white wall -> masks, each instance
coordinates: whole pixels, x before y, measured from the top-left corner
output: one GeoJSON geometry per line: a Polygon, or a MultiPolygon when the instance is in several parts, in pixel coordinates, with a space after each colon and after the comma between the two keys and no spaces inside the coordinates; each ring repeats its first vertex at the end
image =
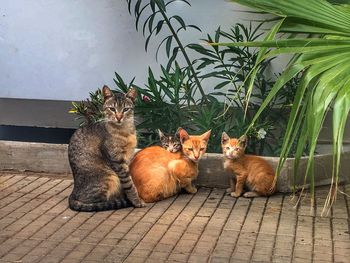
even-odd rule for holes
{"type": "MultiPolygon", "coordinates": [[[[89,92],[105,84],[113,86],[114,71],[118,72],[129,82],[135,75],[137,83],[145,83],[149,65],[157,72],[159,68],[155,59],[155,48],[158,42],[155,38],[148,53],[144,50],[144,39],[141,32],[135,32],[134,17],[128,14],[126,1],[121,0],[1,0],[0,11],[0,97],[7,98],[47,99],[62,100],[78,100],[86,98],[89,92]]],[[[225,30],[237,22],[248,23],[247,13],[237,12],[242,7],[224,0],[191,0],[192,7],[187,7],[182,3],[178,3],[172,7],[173,12],[181,15],[186,21],[200,26],[204,33],[212,33],[220,24],[225,30]]],[[[197,41],[201,36],[192,32],[182,36],[188,40],[197,41]]],[[[159,60],[164,61],[164,57],[159,60]]]]}

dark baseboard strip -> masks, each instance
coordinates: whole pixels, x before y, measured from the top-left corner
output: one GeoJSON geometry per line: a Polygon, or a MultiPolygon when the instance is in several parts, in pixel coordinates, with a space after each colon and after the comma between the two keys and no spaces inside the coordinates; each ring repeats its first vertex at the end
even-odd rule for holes
{"type": "Polygon", "coordinates": [[[14,141],[33,142],[49,143],[58,144],[65,144],[69,143],[70,138],[76,129],[56,128],[30,127],[22,126],[16,126],[0,125],[0,140],[14,141]]]}

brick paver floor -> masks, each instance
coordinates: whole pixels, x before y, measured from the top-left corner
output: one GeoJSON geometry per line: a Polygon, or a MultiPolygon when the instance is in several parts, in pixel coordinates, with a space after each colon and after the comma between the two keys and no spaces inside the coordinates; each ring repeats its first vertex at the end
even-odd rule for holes
{"type": "MultiPolygon", "coordinates": [[[[72,188],[72,181],[68,178],[38,176],[30,173],[20,174],[2,172],[0,178],[0,262],[40,262],[44,263],[67,262],[132,262],[280,262],[350,262],[349,212],[350,208],[350,198],[339,194],[337,201],[328,217],[319,217],[327,191],[327,187],[318,188],[315,209],[316,217],[310,214],[309,198],[304,198],[300,206],[293,208],[293,203],[288,195],[277,194],[269,198],[235,199],[225,194],[223,189],[200,188],[196,195],[184,194],[153,204],[141,209],[128,208],[123,210],[92,213],[78,213],[70,210],[67,206],[67,198],[72,188]]],[[[350,185],[341,187],[342,191],[350,194],[350,185]]]]}

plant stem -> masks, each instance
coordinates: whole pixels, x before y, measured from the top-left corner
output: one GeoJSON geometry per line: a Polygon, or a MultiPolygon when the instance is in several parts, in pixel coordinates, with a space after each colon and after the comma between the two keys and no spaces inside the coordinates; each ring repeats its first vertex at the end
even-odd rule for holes
{"type": "MultiPolygon", "coordinates": [[[[226,72],[230,72],[230,69],[228,69],[221,57],[217,49],[214,49],[216,54],[219,59],[220,62],[226,71],[226,72]]],[[[240,92],[236,90],[238,89],[237,88],[234,82],[234,81],[233,77],[229,74],[227,74],[225,75],[229,78],[232,85],[235,89],[236,92],[240,92]]],[[[237,98],[239,101],[241,105],[242,108],[244,106],[242,101],[240,97],[240,93],[239,95],[238,93],[237,98]]]]}
{"type": "Polygon", "coordinates": [[[201,85],[196,73],[188,56],[183,45],[182,44],[175,31],[170,22],[170,21],[167,16],[163,9],[160,6],[157,0],[155,2],[167,25],[177,43],[185,59],[192,74],[194,78],[198,88],[201,94],[205,101],[207,101],[206,95],[201,85]]]}

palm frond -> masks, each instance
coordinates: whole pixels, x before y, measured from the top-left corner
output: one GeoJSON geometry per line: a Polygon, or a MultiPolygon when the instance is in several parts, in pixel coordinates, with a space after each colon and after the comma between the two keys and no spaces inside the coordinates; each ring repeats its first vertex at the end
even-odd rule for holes
{"type": "Polygon", "coordinates": [[[263,41],[255,41],[235,43],[216,43],[212,45],[235,46],[260,47],[261,55],[249,77],[254,77],[254,72],[264,60],[280,54],[294,54],[294,57],[278,79],[253,119],[249,129],[253,126],[270,101],[274,99],[282,87],[292,78],[298,74],[303,73],[302,80],[297,89],[286,130],[281,152],[279,165],[276,174],[278,175],[291,149],[292,142],[298,137],[298,142],[295,165],[298,166],[306,143],[310,147],[306,173],[303,182],[310,182],[312,201],[314,197],[314,177],[313,173],[314,159],[318,137],[328,110],[333,109],[333,172],[331,176],[335,186],[332,186],[323,212],[327,212],[328,207],[335,201],[334,189],[339,181],[340,166],[343,136],[348,113],[350,109],[350,10],[349,6],[334,4],[324,0],[235,0],[233,1],[251,7],[259,11],[272,14],[281,18],[271,30],[268,36],[273,36],[273,38],[266,37],[263,41]],[[282,38],[277,33],[287,33],[294,35],[282,38]]]}

